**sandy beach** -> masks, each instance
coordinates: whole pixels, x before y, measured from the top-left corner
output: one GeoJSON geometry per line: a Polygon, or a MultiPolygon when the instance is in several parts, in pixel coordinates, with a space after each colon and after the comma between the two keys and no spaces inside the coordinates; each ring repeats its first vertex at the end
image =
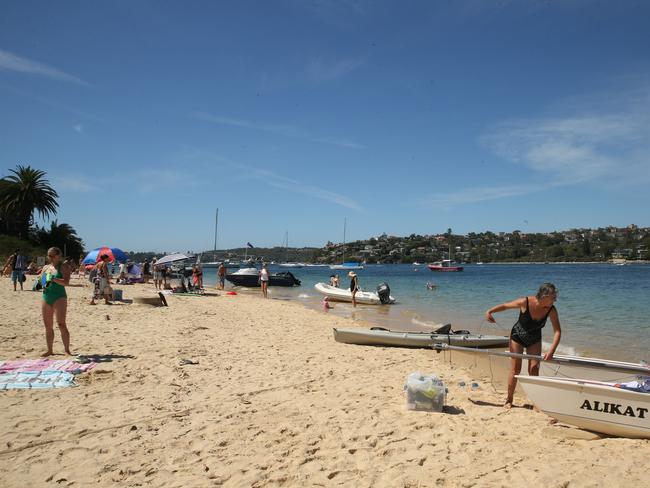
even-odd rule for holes
{"type": "MultiPolygon", "coordinates": [[[[495,391],[485,368],[465,368],[432,351],[363,347],[335,343],[331,328],[360,325],[353,320],[307,308],[298,303],[241,294],[236,296],[170,297],[168,309],[135,303],[88,306],[89,286],[70,287],[68,320],[74,354],[99,354],[110,360],[77,377],[77,388],[0,391],[0,487],[76,486],[227,487],[284,486],[423,487],[428,486],[644,486],[647,482],[646,466],[650,443],[646,440],[607,438],[562,425],[550,425],[548,417],[529,408],[502,409],[503,390],[495,391]],[[445,414],[406,411],[403,387],[406,375],[417,370],[440,375],[449,387],[445,414]],[[480,387],[473,391],[457,384],[477,381],[480,387]],[[181,365],[183,358],[198,363],[181,365]]],[[[7,278],[0,281],[0,360],[38,357],[45,347],[38,292],[13,292],[7,278]]],[[[153,285],[123,286],[125,300],[154,295],[153,285]]],[[[55,352],[64,352],[57,332],[55,352]]],[[[520,394],[515,404],[527,403],[520,394]]]]}

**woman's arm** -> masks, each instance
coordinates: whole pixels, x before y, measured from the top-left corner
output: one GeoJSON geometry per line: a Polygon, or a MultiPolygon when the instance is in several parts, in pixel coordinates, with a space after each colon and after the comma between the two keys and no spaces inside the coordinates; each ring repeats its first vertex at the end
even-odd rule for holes
{"type": "Polygon", "coordinates": [[[524,306],[525,298],[526,297],[522,297],[509,302],[504,303],[495,306],[486,311],[485,315],[488,322],[494,323],[496,322],[492,314],[504,311],[510,309],[514,309],[518,308],[520,309],[524,306]]]}
{"type": "Polygon", "coordinates": [[[61,270],[63,277],[64,278],[53,278],[52,281],[56,283],[64,286],[68,286],[70,281],[70,277],[71,273],[70,268],[68,265],[65,264],[61,266],[61,270]]]}
{"type": "Polygon", "coordinates": [[[552,359],[555,352],[559,344],[561,337],[561,327],[558,314],[555,306],[551,311],[549,315],[550,316],[554,332],[553,341],[549,350],[544,356],[544,359],[547,360],[552,359]]]}

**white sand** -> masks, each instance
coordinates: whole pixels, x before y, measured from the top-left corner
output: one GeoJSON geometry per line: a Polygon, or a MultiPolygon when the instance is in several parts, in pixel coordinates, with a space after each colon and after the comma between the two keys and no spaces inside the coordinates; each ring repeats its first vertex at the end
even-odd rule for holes
{"type": "MultiPolygon", "coordinates": [[[[101,364],[89,373],[78,376],[78,388],[0,392],[0,487],[77,486],[150,486],[154,487],[249,486],[409,486],[645,486],[648,479],[646,470],[650,441],[602,438],[571,427],[550,425],[547,416],[525,408],[502,410],[503,392],[495,393],[485,372],[472,372],[450,364],[432,351],[349,346],[333,342],[331,327],[353,325],[352,321],[308,309],[297,303],[247,296],[169,297],[170,308],[155,308],[139,304],[87,306],[88,288],[70,288],[69,323],[74,353],[135,356],[101,364]],[[448,414],[407,412],[402,388],[406,376],[415,370],[438,373],[449,385],[448,414]],[[477,392],[457,386],[459,381],[479,381],[477,392]],[[182,358],[197,360],[199,365],[179,365],[182,358]]],[[[40,293],[14,293],[7,278],[0,281],[0,359],[35,358],[45,349],[40,314],[40,293]]],[[[125,298],[153,295],[153,285],[123,286],[125,298]]],[[[63,352],[57,332],[55,351],[63,352]]]]}

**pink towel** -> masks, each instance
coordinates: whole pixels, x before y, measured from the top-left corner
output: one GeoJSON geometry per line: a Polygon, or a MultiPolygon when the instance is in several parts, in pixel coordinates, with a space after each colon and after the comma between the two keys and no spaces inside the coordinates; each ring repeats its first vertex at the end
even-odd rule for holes
{"type": "Polygon", "coordinates": [[[71,360],[52,360],[45,358],[39,359],[26,359],[10,361],[5,361],[0,363],[0,374],[12,372],[27,372],[50,371],[59,371],[79,373],[88,371],[94,367],[97,363],[92,362],[81,364],[71,360]]]}

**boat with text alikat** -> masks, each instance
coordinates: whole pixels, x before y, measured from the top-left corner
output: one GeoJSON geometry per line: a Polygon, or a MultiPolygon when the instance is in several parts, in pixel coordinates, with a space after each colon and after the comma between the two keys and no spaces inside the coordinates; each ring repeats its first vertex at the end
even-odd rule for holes
{"type": "Polygon", "coordinates": [[[459,272],[465,269],[461,266],[457,266],[453,265],[452,261],[446,258],[445,260],[427,265],[431,271],[442,272],[459,272]]]}
{"type": "Polygon", "coordinates": [[[638,438],[650,438],[650,394],[646,388],[648,379],[642,378],[638,381],[622,384],[576,379],[517,375],[518,380],[528,397],[540,410],[559,421],[592,431],[614,436],[638,438]]]}

